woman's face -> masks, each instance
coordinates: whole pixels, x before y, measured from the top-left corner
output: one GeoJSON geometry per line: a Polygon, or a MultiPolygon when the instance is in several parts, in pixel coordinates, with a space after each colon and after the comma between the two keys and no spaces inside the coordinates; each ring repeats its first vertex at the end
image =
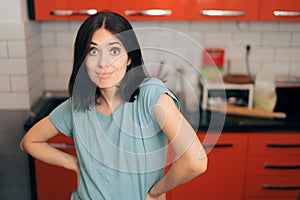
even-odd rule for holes
{"type": "Polygon", "coordinates": [[[126,50],[120,40],[111,33],[103,28],[101,28],[95,32],[92,38],[89,52],[86,58],[87,71],[90,78],[100,89],[113,89],[118,85],[125,75],[127,67],[130,63],[126,50]]]}

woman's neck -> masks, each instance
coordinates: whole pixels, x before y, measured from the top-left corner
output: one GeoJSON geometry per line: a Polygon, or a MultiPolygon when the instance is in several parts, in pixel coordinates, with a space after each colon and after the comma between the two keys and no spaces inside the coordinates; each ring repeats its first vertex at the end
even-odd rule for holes
{"type": "Polygon", "coordinates": [[[101,113],[107,115],[109,115],[117,109],[124,101],[117,95],[116,96],[115,90],[111,90],[107,89],[108,90],[101,90],[101,94],[99,99],[98,100],[98,105],[96,105],[97,110],[101,113]]]}

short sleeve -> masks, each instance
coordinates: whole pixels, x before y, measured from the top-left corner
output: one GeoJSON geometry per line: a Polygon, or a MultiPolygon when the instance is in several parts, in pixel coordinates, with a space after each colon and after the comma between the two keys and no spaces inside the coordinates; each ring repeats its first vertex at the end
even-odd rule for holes
{"type": "Polygon", "coordinates": [[[141,97],[146,107],[150,112],[151,116],[154,117],[154,109],[153,109],[157,103],[160,97],[164,94],[166,94],[170,96],[173,100],[178,109],[180,110],[180,103],[176,97],[166,86],[161,80],[154,78],[149,78],[148,80],[144,81],[140,89],[140,93],[142,97],[141,97]]]}
{"type": "Polygon", "coordinates": [[[62,103],[50,113],[50,119],[57,129],[62,133],[69,137],[73,137],[73,133],[72,114],[72,104],[70,99],[68,99],[62,103]]]}

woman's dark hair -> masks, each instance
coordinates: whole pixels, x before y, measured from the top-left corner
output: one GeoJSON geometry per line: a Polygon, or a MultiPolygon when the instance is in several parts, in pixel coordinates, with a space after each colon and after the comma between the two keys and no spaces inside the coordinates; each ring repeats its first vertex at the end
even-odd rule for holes
{"type": "Polygon", "coordinates": [[[135,97],[139,92],[139,87],[142,82],[147,76],[144,68],[144,64],[139,43],[131,25],[124,17],[116,13],[109,11],[103,11],[91,16],[85,20],[79,29],[76,38],[74,48],[74,59],[73,68],[69,83],[69,93],[72,98],[74,107],[77,109],[88,109],[91,103],[97,103],[98,98],[101,96],[99,89],[89,78],[85,64],[86,57],[90,49],[90,45],[94,32],[101,28],[104,28],[116,36],[122,43],[127,51],[128,57],[131,61],[127,68],[126,73],[119,86],[117,94],[126,101],[134,101],[135,97]]]}

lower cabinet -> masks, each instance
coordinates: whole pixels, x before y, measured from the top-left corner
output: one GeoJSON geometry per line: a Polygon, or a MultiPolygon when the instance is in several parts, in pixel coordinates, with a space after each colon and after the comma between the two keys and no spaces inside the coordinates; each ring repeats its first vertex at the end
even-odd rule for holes
{"type": "Polygon", "coordinates": [[[240,200],[244,199],[244,190],[246,166],[247,146],[247,134],[232,133],[221,134],[216,144],[208,142],[205,138],[206,134],[200,134],[197,134],[208,154],[208,168],[205,173],[197,177],[188,183],[178,187],[167,194],[168,200],[183,200],[181,199],[196,200],[202,199],[209,200],[229,199],[240,200]]]}
{"type": "Polygon", "coordinates": [[[180,186],[169,192],[167,196],[168,200],[180,200],[184,199],[195,200],[203,199],[208,200],[230,199],[235,200],[293,200],[300,199],[300,133],[282,133],[222,133],[215,145],[206,142],[204,134],[199,133],[198,136],[203,144],[208,153],[208,168],[206,172],[186,184],[180,186]]]}
{"type": "Polygon", "coordinates": [[[258,133],[258,134],[249,134],[249,146],[247,164],[247,169],[245,193],[246,199],[275,199],[296,199],[300,198],[300,134],[282,133],[279,134],[275,133],[266,134],[258,133]]]}
{"type": "MultiPolygon", "coordinates": [[[[77,187],[77,178],[75,173],[69,170],[51,165],[45,163],[36,159],[34,160],[35,170],[36,190],[37,194],[36,195],[38,200],[65,200],[70,199],[71,194],[73,190],[77,187]]],[[[76,156],[76,151],[73,144],[72,140],[61,134],[60,134],[55,137],[49,141],[52,145],[65,152],[76,156]]]]}
{"type": "MultiPolygon", "coordinates": [[[[223,133],[217,138],[218,134],[210,134],[198,133],[197,135],[202,143],[208,155],[208,167],[206,172],[192,180],[186,184],[182,185],[167,193],[167,200],[181,200],[185,199],[192,200],[218,200],[222,199],[229,200],[295,200],[300,198],[300,133],[223,133]]],[[[37,192],[37,196],[39,200],[65,200],[70,198],[71,193],[76,187],[76,177],[75,173],[62,168],[52,166],[35,159],[35,165],[37,192]]],[[[63,135],[59,135],[49,142],[63,151],[76,155],[72,140],[63,135]]]]}

